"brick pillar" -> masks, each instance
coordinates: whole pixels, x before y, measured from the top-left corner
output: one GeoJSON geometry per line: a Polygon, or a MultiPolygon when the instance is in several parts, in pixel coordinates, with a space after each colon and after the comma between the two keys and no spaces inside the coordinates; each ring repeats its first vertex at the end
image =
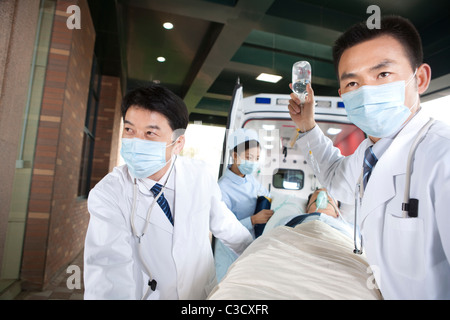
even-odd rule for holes
{"type": "Polygon", "coordinates": [[[120,128],[121,114],[120,109],[122,96],[121,91],[120,79],[116,77],[106,76],[102,76],[100,95],[97,119],[95,139],[95,146],[93,164],[91,179],[91,189],[97,183],[117,165],[118,159],[118,147],[120,135],[120,128]]]}
{"type": "Polygon", "coordinates": [[[95,39],[95,30],[91,19],[87,0],[78,0],[68,1],[58,0],[55,15],[48,60],[38,132],[30,195],[21,274],[24,288],[44,288],[56,273],[67,266],[83,248],[85,234],[89,217],[86,206],[86,200],[77,198],[77,191],[83,140],[83,133],[89,89],[89,85],[95,39]],[[81,10],[81,29],[67,29],[66,22],[69,15],[66,11],[69,5],[78,5],[81,10]]]}

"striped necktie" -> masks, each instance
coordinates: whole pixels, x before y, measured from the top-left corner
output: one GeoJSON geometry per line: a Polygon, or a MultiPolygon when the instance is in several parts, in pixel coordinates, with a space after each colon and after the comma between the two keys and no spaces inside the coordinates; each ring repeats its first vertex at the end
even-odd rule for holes
{"type": "MultiPolygon", "coordinates": [[[[159,198],[158,198],[157,202],[160,207],[167,217],[171,223],[173,226],[174,224],[170,208],[168,203],[165,197],[163,192],[159,198]]],[[[156,183],[150,190],[153,194],[156,197],[161,191],[162,187],[160,184],[156,183]]]]}
{"type": "Polygon", "coordinates": [[[373,152],[372,147],[374,146],[371,146],[366,149],[365,154],[363,168],[363,187],[365,190],[368,181],[370,177],[372,171],[378,160],[374,153],[373,152]]]}

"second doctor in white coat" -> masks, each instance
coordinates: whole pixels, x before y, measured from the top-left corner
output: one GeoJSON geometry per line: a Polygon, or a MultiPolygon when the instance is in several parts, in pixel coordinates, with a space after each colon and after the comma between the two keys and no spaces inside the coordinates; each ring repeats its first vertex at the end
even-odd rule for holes
{"type": "Polygon", "coordinates": [[[184,136],[176,133],[177,129],[185,129],[189,120],[186,107],[182,100],[162,86],[154,86],[137,89],[125,95],[122,107],[124,126],[121,153],[127,164],[116,168],[99,182],[90,192],[88,202],[90,220],[85,243],[85,264],[84,271],[85,299],[140,299],[145,296],[151,299],[205,299],[216,283],[213,255],[209,237],[209,230],[239,255],[252,241],[251,234],[236,218],[221,199],[221,193],[216,180],[203,169],[204,165],[200,162],[177,156],[184,146],[184,136]],[[151,189],[157,183],[164,187],[161,197],[168,201],[160,206],[151,189]],[[147,285],[150,280],[156,281],[156,287],[151,288],[147,285]],[[133,200],[135,196],[135,214],[133,215],[133,200]],[[171,217],[165,214],[168,205],[171,217]]]}
{"type": "Polygon", "coordinates": [[[314,122],[313,93],[309,86],[309,99],[304,105],[304,112],[300,112],[298,99],[293,93],[289,106],[292,118],[300,129],[306,128],[298,142],[300,149],[307,154],[309,145],[320,169],[319,180],[336,198],[347,204],[357,203],[358,212],[357,221],[360,227],[366,254],[383,297],[387,299],[450,299],[450,213],[448,204],[450,192],[450,127],[438,121],[432,124],[414,153],[411,180],[410,198],[418,199],[418,215],[403,217],[402,206],[407,175],[407,160],[412,145],[419,132],[431,120],[420,109],[419,95],[425,92],[430,82],[431,68],[422,62],[423,54],[419,35],[410,22],[400,17],[388,17],[381,20],[381,29],[368,30],[364,22],[356,25],[343,34],[337,41],[333,51],[340,84],[339,92],[343,98],[349,119],[369,135],[351,156],[344,157],[314,122]],[[363,164],[366,160],[373,169],[364,182],[363,164]],[[369,147],[378,161],[370,161],[369,147]]]}

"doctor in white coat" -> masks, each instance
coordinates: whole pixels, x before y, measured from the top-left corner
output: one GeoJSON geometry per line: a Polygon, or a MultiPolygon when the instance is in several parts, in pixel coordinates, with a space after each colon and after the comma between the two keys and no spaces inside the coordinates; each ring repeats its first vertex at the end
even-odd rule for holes
{"type": "Polygon", "coordinates": [[[349,119],[368,134],[368,138],[362,142],[352,156],[344,157],[314,122],[313,91],[309,85],[309,96],[305,103],[303,112],[298,98],[292,93],[289,107],[292,119],[302,131],[297,143],[305,154],[309,152],[307,141],[320,168],[319,180],[335,197],[348,205],[356,203],[357,217],[367,258],[372,267],[376,281],[385,299],[450,299],[450,213],[449,206],[450,184],[450,128],[437,120],[425,129],[424,135],[412,157],[412,173],[408,176],[407,169],[408,155],[414,140],[430,120],[420,109],[419,95],[425,92],[430,82],[431,68],[422,62],[423,54],[419,35],[410,21],[399,17],[382,18],[381,29],[368,30],[364,22],[352,27],[337,40],[333,52],[335,64],[340,85],[339,93],[343,99],[349,119]],[[411,178],[409,197],[418,200],[418,211],[411,207],[407,215],[402,209],[407,177],[411,178]]]}
{"type": "Polygon", "coordinates": [[[184,145],[184,131],[188,123],[188,112],[182,100],[162,86],[153,85],[147,88],[140,88],[130,92],[124,98],[122,105],[124,124],[121,153],[127,165],[117,167],[100,181],[90,192],[88,200],[90,220],[85,243],[84,259],[85,263],[84,271],[85,299],[205,299],[216,283],[214,261],[209,236],[210,231],[239,255],[251,242],[253,237],[221,200],[221,193],[216,180],[204,170],[204,165],[200,162],[178,156],[184,145]]]}

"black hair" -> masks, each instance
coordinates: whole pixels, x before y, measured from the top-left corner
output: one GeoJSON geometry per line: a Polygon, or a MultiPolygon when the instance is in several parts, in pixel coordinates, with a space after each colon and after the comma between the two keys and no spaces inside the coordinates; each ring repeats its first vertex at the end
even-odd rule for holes
{"type": "Polygon", "coordinates": [[[260,147],[260,143],[258,141],[254,140],[248,140],[234,147],[233,152],[237,153],[238,155],[238,152],[246,151],[251,148],[258,147],[260,147]]]}
{"type": "Polygon", "coordinates": [[[123,118],[124,120],[127,110],[132,106],[134,106],[148,110],[157,112],[163,115],[167,119],[170,126],[173,131],[180,129],[186,129],[189,121],[188,109],[182,99],[164,86],[156,84],[149,85],[151,86],[137,88],[127,93],[122,101],[121,110],[123,118]]]}
{"type": "Polygon", "coordinates": [[[367,26],[366,21],[353,25],[336,40],[332,50],[334,64],[337,76],[339,77],[338,67],[341,57],[345,50],[363,42],[374,39],[380,36],[389,35],[401,43],[410,62],[413,71],[423,63],[423,51],[421,38],[417,30],[409,20],[398,16],[384,16],[380,22],[380,29],[369,29],[367,26]]]}

